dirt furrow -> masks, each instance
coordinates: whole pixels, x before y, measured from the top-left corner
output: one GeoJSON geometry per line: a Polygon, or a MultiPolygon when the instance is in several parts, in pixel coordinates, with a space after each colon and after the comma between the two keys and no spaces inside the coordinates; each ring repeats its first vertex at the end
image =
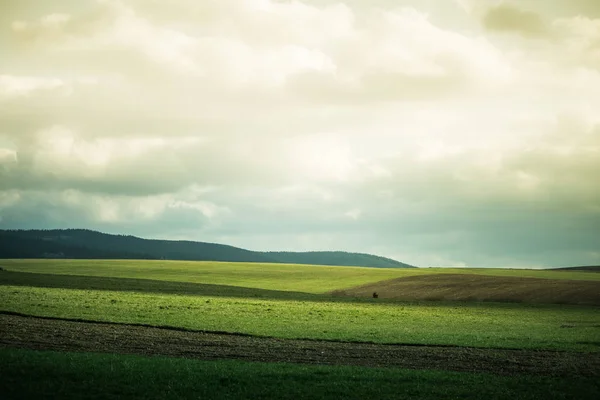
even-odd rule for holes
{"type": "Polygon", "coordinates": [[[305,340],[289,340],[197,332],[190,332],[152,327],[72,321],[0,314],[0,346],[47,350],[116,353],[124,354],[159,355],[209,360],[216,359],[232,359],[265,362],[285,362],[330,365],[351,365],[375,367],[393,367],[417,369],[434,369],[469,372],[484,372],[505,375],[528,374],[559,376],[600,376],[600,353],[579,353],[544,351],[492,349],[352,343],[305,340]]]}

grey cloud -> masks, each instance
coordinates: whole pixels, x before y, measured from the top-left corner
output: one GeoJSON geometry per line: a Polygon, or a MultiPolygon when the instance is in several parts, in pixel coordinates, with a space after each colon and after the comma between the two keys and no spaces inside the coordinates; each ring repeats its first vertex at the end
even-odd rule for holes
{"type": "Polygon", "coordinates": [[[351,84],[340,82],[332,75],[313,73],[300,74],[292,78],[288,84],[291,90],[300,96],[312,102],[342,104],[354,104],[378,102],[409,101],[424,99],[440,98],[459,95],[461,91],[466,89],[468,82],[459,75],[455,76],[413,76],[399,72],[372,71],[362,76],[355,82],[351,84]]]}
{"type": "MultiPolygon", "coordinates": [[[[212,223],[209,218],[196,210],[183,208],[168,207],[154,218],[140,218],[134,209],[124,209],[121,202],[119,211],[122,215],[118,221],[103,220],[97,216],[97,197],[81,196],[81,203],[75,206],[65,199],[65,192],[47,190],[43,192],[29,191],[21,191],[21,201],[9,207],[0,208],[0,228],[5,229],[40,229],[79,228],[83,227],[100,230],[105,232],[133,234],[151,238],[166,235],[176,235],[185,231],[192,232],[196,235],[202,234],[203,230],[208,229],[212,223]]],[[[132,199],[121,199],[127,201],[132,199]]]]}
{"type": "MultiPolygon", "coordinates": [[[[101,167],[88,166],[73,153],[54,156],[40,165],[40,155],[44,155],[47,149],[34,142],[33,146],[18,148],[17,153],[18,162],[1,171],[4,188],[25,190],[34,188],[52,190],[75,189],[90,193],[144,195],[166,193],[180,190],[192,184],[209,185],[239,185],[244,186],[258,184],[285,182],[286,177],[282,175],[285,159],[278,155],[277,147],[268,140],[261,140],[242,138],[232,141],[227,138],[209,143],[190,144],[180,148],[170,146],[157,148],[136,156],[124,154],[120,156],[107,154],[110,158],[109,163],[101,167]]],[[[95,143],[91,140],[83,143],[95,143]]]]}
{"type": "Polygon", "coordinates": [[[525,11],[510,5],[502,3],[500,5],[490,8],[485,15],[483,21],[485,28],[492,31],[505,32],[511,32],[520,34],[524,36],[539,37],[543,37],[550,34],[549,28],[541,16],[531,11],[525,11]]]}
{"type": "Polygon", "coordinates": [[[600,3],[595,0],[573,0],[566,2],[555,0],[558,6],[562,8],[562,12],[567,15],[571,16],[584,15],[593,18],[600,18],[600,3]]]}

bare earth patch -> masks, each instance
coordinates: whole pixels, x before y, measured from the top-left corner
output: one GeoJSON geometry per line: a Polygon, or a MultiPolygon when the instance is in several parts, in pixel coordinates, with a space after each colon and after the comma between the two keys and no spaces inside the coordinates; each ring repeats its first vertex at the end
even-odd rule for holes
{"type": "Polygon", "coordinates": [[[43,318],[6,314],[0,314],[0,346],[44,350],[173,356],[207,360],[218,359],[229,359],[264,362],[282,362],[330,365],[352,365],[374,367],[392,367],[416,369],[432,369],[469,372],[483,372],[505,375],[530,374],[556,376],[600,376],[600,353],[579,353],[544,351],[470,348],[459,347],[391,345],[303,340],[286,340],[237,335],[186,331],[135,325],[87,322],[43,318]]]}
{"type": "Polygon", "coordinates": [[[532,303],[600,305],[600,281],[563,280],[534,278],[504,277],[467,274],[434,274],[430,275],[403,277],[360,286],[330,293],[337,296],[370,297],[376,292],[379,298],[406,300],[428,300],[517,302],[532,303]]]}

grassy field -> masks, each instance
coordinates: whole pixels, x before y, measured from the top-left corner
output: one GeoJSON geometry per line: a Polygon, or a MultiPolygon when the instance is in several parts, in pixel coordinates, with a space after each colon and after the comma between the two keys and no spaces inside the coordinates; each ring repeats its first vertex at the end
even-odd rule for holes
{"type": "Polygon", "coordinates": [[[297,291],[309,293],[323,293],[340,288],[354,286],[402,276],[406,270],[345,267],[332,267],[280,264],[240,263],[169,261],[134,260],[5,260],[1,262],[5,269],[11,271],[121,278],[148,279],[154,280],[236,286],[284,291],[297,291]]]}
{"type": "Polygon", "coordinates": [[[385,269],[350,267],[333,267],[281,264],[239,263],[135,260],[1,260],[0,265],[5,269],[11,271],[52,274],[141,279],[222,285],[283,291],[295,291],[309,293],[324,293],[394,278],[438,274],[471,274],[506,277],[529,277],[549,279],[600,281],[600,274],[591,272],[578,271],[527,270],[443,268],[429,268],[385,269]]]}
{"type": "Polygon", "coordinates": [[[238,399],[276,398],[281,399],[435,399],[587,399],[600,398],[600,386],[595,378],[568,378],[520,376],[508,377],[486,374],[355,367],[311,366],[303,365],[255,363],[228,361],[201,361],[160,357],[144,357],[124,355],[86,354],[63,352],[43,352],[15,349],[0,349],[0,391],[5,399],[39,399],[42,392],[46,398],[75,399],[87,398],[102,399],[125,398],[164,399],[187,398],[238,399]]]}
{"type": "MultiPolygon", "coordinates": [[[[600,307],[549,304],[443,301],[412,301],[378,298],[333,297],[329,292],[405,277],[417,282],[422,278],[457,273],[500,278],[529,277],[554,280],[599,282],[600,274],[580,271],[489,270],[481,269],[416,269],[386,270],[366,268],[305,266],[267,264],[149,261],[54,260],[3,260],[0,264],[0,310],[28,315],[239,333],[278,338],[300,338],[358,342],[389,343],[589,352],[600,352],[600,307]]],[[[7,398],[34,398],[45,392],[47,398],[175,398],[197,397],[216,398],[451,398],[530,399],[597,398],[600,388],[597,381],[590,379],[522,376],[514,377],[468,373],[330,366],[312,366],[214,361],[208,362],[158,357],[42,352],[0,347],[0,393],[8,393],[7,398]]]]}
{"type": "Polygon", "coordinates": [[[239,297],[187,296],[168,294],[26,287],[2,285],[0,289],[0,309],[31,315],[168,326],[200,330],[234,332],[281,338],[301,338],[389,343],[436,344],[483,347],[576,350],[583,351],[600,351],[598,336],[600,324],[599,308],[591,307],[489,303],[379,302],[374,299],[354,300],[315,299],[307,300],[256,299],[239,297]]]}

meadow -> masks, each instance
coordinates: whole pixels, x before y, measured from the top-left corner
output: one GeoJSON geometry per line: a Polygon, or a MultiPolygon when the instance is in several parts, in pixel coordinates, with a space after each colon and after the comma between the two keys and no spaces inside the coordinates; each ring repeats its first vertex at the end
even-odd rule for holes
{"type": "Polygon", "coordinates": [[[506,304],[500,303],[378,302],[374,299],[349,301],[323,299],[315,300],[291,300],[181,295],[148,293],[26,287],[2,285],[0,289],[0,302],[3,310],[30,315],[84,320],[155,325],[206,331],[229,332],[290,339],[297,338],[383,343],[394,343],[503,348],[552,349],[583,351],[600,351],[598,336],[600,325],[599,308],[587,307],[548,305],[506,304]]]}
{"type": "MultiPolygon", "coordinates": [[[[381,269],[350,267],[331,267],[270,264],[148,261],[60,260],[2,260],[0,275],[0,312],[75,320],[167,327],[194,331],[223,332],[281,339],[296,339],[497,349],[526,349],[597,354],[600,349],[600,307],[558,304],[538,304],[506,302],[415,301],[332,296],[331,292],[396,278],[458,273],[504,277],[527,277],[553,280],[598,281],[600,274],[583,271],[488,270],[480,269],[381,269]]],[[[453,393],[448,398],[479,398],[482,393],[491,398],[570,398],[569,379],[555,380],[545,377],[505,377],[443,371],[416,371],[391,368],[379,369],[359,367],[280,365],[231,361],[205,361],[162,358],[151,360],[137,356],[42,352],[3,348],[0,340],[0,363],[13,387],[27,386],[32,374],[23,372],[36,365],[46,366],[41,376],[57,374],[75,382],[74,374],[110,363],[112,371],[123,379],[104,372],[94,378],[97,382],[111,386],[110,390],[124,390],[123,395],[137,397],[146,390],[131,383],[136,375],[153,379],[150,370],[161,370],[157,365],[170,365],[182,374],[208,374],[223,384],[223,397],[239,398],[239,385],[255,388],[254,397],[266,393],[266,397],[286,398],[281,385],[289,387],[289,397],[309,398],[307,390],[329,380],[339,385],[316,390],[315,398],[378,398],[374,394],[388,394],[400,390],[404,398],[438,398],[439,393],[453,393]],[[353,390],[350,382],[358,377],[371,376],[353,390]],[[472,385],[480,394],[470,397],[465,391],[472,385]],[[435,380],[448,383],[448,388],[433,386],[435,380]],[[72,371],[72,363],[82,364],[77,373],[72,371]],[[14,372],[10,365],[21,365],[14,372]],[[125,382],[133,387],[129,393],[125,382]]],[[[171,374],[170,389],[152,391],[152,398],[165,398],[174,393],[204,393],[213,386],[188,382],[171,374]]],[[[594,398],[600,389],[597,381],[581,378],[579,398],[594,398]]],[[[69,397],[48,378],[46,383],[57,397],[69,397]]],[[[73,387],[73,393],[86,390],[88,383],[73,387]]]]}
{"type": "Polygon", "coordinates": [[[9,271],[52,274],[141,279],[165,281],[224,285],[285,291],[296,291],[308,293],[324,293],[394,278],[439,274],[470,274],[509,277],[527,277],[548,279],[600,281],[600,274],[583,271],[508,269],[470,268],[426,268],[386,269],[351,267],[336,267],[301,265],[281,264],[208,262],[145,260],[31,260],[2,260],[1,264],[9,271]]]}

